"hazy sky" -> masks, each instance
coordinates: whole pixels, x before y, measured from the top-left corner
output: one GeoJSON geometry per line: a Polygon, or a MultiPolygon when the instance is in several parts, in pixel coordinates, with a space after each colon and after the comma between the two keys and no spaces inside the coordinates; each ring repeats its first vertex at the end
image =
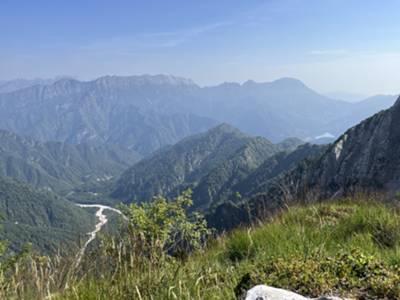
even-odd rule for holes
{"type": "Polygon", "coordinates": [[[227,81],[244,81],[248,79],[259,81],[268,81],[281,77],[297,77],[313,88],[323,92],[340,91],[367,94],[400,92],[400,0],[245,0],[158,0],[125,0],[0,0],[0,79],[43,77],[52,77],[58,75],[69,75],[84,79],[88,79],[107,74],[125,75],[166,73],[191,78],[201,85],[209,85],[227,81]]]}

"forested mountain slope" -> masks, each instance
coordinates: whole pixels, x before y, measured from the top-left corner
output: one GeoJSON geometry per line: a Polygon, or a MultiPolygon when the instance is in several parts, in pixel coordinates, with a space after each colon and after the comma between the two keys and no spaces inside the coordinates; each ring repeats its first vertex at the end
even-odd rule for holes
{"type": "Polygon", "coordinates": [[[57,251],[66,251],[73,248],[76,250],[79,245],[80,240],[86,240],[86,233],[93,229],[95,221],[93,214],[78,207],[74,204],[48,191],[35,189],[28,185],[9,178],[0,177],[0,208],[2,220],[0,234],[2,240],[7,240],[10,245],[10,250],[16,251],[20,250],[25,244],[30,243],[37,250],[47,253],[53,253],[57,251]]]}
{"type": "Polygon", "coordinates": [[[235,192],[232,188],[247,176],[271,156],[281,151],[292,150],[303,142],[295,139],[288,140],[280,144],[274,144],[264,138],[248,136],[229,125],[222,124],[204,133],[187,138],[173,146],[157,153],[147,159],[142,160],[124,173],[114,187],[113,197],[129,202],[149,201],[153,196],[162,195],[173,197],[188,188],[192,188],[194,193],[195,208],[206,209],[211,205],[233,196],[235,192]]]}
{"type": "Polygon", "coordinates": [[[104,181],[122,173],[126,168],[139,160],[140,155],[136,154],[131,150],[127,150],[117,146],[104,144],[88,143],[74,145],[58,142],[39,142],[27,137],[23,137],[7,131],[0,130],[0,176],[7,176],[19,179],[38,187],[47,188],[59,192],[69,190],[86,182],[95,181],[104,181]]]}

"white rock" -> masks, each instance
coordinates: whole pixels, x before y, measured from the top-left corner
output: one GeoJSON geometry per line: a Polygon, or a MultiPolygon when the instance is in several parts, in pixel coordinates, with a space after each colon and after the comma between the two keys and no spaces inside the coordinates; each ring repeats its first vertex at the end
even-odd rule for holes
{"type": "MultiPolygon", "coordinates": [[[[311,298],[307,298],[293,292],[264,285],[259,285],[254,287],[247,292],[245,300],[312,300],[311,298]]],[[[314,298],[314,300],[346,300],[346,299],[335,297],[324,297],[326,296],[318,298],[314,298]]]]}
{"type": "Polygon", "coordinates": [[[245,300],[307,300],[309,299],[302,296],[292,292],[285,290],[271,287],[264,285],[258,285],[249,290],[247,293],[245,300]]]}

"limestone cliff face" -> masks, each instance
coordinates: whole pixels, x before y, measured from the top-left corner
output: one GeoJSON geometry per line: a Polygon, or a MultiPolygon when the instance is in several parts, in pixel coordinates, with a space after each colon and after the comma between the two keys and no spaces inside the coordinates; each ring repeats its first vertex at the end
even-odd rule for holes
{"type": "Polygon", "coordinates": [[[328,195],[343,194],[355,189],[359,190],[370,189],[389,189],[391,190],[400,188],[400,97],[393,107],[385,111],[379,113],[350,129],[335,142],[328,149],[320,158],[312,162],[309,167],[305,170],[301,176],[303,185],[310,188],[318,188],[322,194],[328,195]]]}

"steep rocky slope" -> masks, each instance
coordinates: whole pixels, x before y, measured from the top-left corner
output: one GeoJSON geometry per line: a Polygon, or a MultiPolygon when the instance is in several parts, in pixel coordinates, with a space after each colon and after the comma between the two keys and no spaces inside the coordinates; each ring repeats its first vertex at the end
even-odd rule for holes
{"type": "Polygon", "coordinates": [[[237,191],[247,198],[266,191],[271,181],[280,175],[291,170],[297,166],[297,164],[306,159],[322,153],[327,146],[322,146],[307,144],[305,144],[300,146],[293,151],[283,151],[269,158],[245,179],[238,184],[235,188],[237,191]]]}
{"type": "Polygon", "coordinates": [[[326,152],[317,160],[313,161],[303,172],[299,172],[297,177],[301,178],[302,185],[309,189],[318,188],[324,196],[339,195],[349,193],[355,190],[372,189],[396,190],[400,188],[400,158],[399,154],[400,144],[400,98],[394,106],[373,116],[350,129],[328,148],[326,152]]]}

